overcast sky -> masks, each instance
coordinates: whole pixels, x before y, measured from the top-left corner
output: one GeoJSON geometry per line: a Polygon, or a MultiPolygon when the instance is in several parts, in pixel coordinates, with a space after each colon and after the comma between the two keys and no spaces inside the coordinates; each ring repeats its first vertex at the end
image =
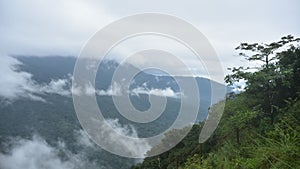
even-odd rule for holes
{"type": "Polygon", "coordinates": [[[203,1],[196,0],[190,1],[168,0],[160,1],[156,0],[148,1],[135,0],[127,1],[105,0],[51,0],[47,1],[43,0],[0,0],[0,55],[39,55],[43,56],[48,55],[68,55],[77,56],[85,43],[97,30],[110,23],[125,16],[139,13],[150,12],[155,12],[173,15],[183,19],[197,27],[208,39],[214,47],[223,64],[224,70],[228,67],[236,66],[243,64],[234,49],[240,42],[269,42],[278,40],[282,36],[289,34],[300,37],[300,9],[300,1],[296,0],[259,0],[243,1],[237,0],[215,1],[217,0],[203,1]]]}

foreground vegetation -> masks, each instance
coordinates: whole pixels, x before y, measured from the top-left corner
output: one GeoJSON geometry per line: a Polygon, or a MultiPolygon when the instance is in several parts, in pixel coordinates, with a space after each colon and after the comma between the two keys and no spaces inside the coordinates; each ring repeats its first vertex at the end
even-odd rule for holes
{"type": "MultiPolygon", "coordinates": [[[[211,138],[203,144],[199,144],[198,139],[199,133],[203,124],[195,124],[187,137],[171,150],[158,156],[146,158],[143,163],[136,165],[131,168],[136,169],[142,168],[153,169],[161,168],[166,169],[176,168],[193,169],[203,169],[226,168],[231,169],[254,168],[281,168],[290,169],[300,168],[300,59],[300,50],[299,43],[300,39],[289,35],[280,39],[279,41],[267,44],[253,44],[243,43],[236,49],[241,51],[240,55],[244,57],[250,62],[260,63],[258,67],[246,67],[232,68],[232,74],[225,77],[227,84],[234,84],[245,80],[246,86],[243,92],[238,94],[234,93],[229,94],[227,99],[223,116],[217,129],[211,138]]],[[[160,146],[164,144],[181,130],[174,130],[167,134],[160,146]]]]}

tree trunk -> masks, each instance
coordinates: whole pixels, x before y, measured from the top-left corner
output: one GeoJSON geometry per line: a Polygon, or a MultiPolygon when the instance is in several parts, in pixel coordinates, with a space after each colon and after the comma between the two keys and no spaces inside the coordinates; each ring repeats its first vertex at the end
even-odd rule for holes
{"type": "Polygon", "coordinates": [[[202,143],[200,143],[200,152],[199,156],[200,160],[200,167],[202,164],[202,160],[203,152],[202,143]]]}
{"type": "Polygon", "coordinates": [[[158,168],[161,169],[161,167],[160,158],[158,156],[158,168]]]}
{"type": "MultiPolygon", "coordinates": [[[[271,121],[271,125],[275,124],[274,123],[274,117],[273,102],[273,97],[271,89],[270,84],[271,79],[269,78],[267,78],[267,96],[268,112],[270,116],[271,121]]],[[[265,62],[266,62],[267,75],[271,74],[270,73],[269,66],[269,58],[267,54],[266,58],[265,62]]]]}
{"type": "Polygon", "coordinates": [[[238,145],[240,145],[240,130],[237,126],[236,131],[236,140],[238,145]]]}

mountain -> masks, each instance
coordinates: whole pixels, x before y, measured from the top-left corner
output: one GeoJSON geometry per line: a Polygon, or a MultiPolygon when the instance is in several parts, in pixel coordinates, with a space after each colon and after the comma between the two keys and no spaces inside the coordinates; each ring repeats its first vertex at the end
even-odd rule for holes
{"type": "MultiPolygon", "coordinates": [[[[71,80],[76,58],[55,56],[47,57],[33,57],[17,56],[16,59],[22,63],[17,65],[17,72],[26,72],[30,74],[30,84],[40,92],[30,93],[22,97],[8,101],[4,98],[0,98],[0,111],[1,115],[0,122],[0,152],[4,154],[8,154],[13,150],[14,144],[11,140],[30,139],[35,140],[33,135],[43,138],[48,145],[58,150],[59,159],[63,159],[62,163],[68,160],[73,159],[67,154],[72,154],[92,163],[93,163],[95,168],[128,168],[139,160],[120,157],[102,150],[92,143],[83,145],[80,140],[85,139],[89,140],[87,136],[80,134],[82,130],[75,113],[72,98],[70,94],[71,80]],[[62,141],[66,146],[63,148],[59,148],[62,141]],[[36,99],[30,99],[26,96],[30,96],[36,99]]],[[[112,77],[117,67],[123,66],[125,71],[130,71],[137,68],[129,64],[121,65],[117,62],[113,60],[105,60],[100,64],[95,82],[96,84],[95,88],[98,92],[97,99],[99,107],[105,118],[112,119],[112,124],[128,133],[136,132],[139,137],[146,137],[153,136],[169,128],[176,119],[181,106],[180,99],[177,94],[182,92],[179,87],[175,79],[182,81],[186,81],[192,77],[174,77],[163,74],[164,75],[152,74],[151,72],[141,71],[134,78],[129,88],[131,92],[130,99],[134,107],[141,111],[145,111],[151,106],[149,100],[149,94],[159,94],[165,92],[169,93],[165,110],[159,118],[147,124],[132,122],[125,118],[120,114],[115,106],[109,91],[113,88],[112,77]],[[130,129],[132,126],[134,130],[130,129]]],[[[197,121],[201,121],[205,119],[210,105],[223,98],[211,101],[211,83],[220,88],[224,87],[223,85],[205,78],[195,77],[198,86],[200,97],[200,108],[198,114],[197,121]]],[[[85,167],[79,165],[78,168],[85,167]]]]}

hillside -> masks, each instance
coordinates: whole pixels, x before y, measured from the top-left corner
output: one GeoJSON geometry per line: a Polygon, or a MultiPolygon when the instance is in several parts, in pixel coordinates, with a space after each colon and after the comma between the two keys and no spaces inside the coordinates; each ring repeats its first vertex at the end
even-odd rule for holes
{"type": "MultiPolygon", "coordinates": [[[[226,77],[227,82],[231,84],[239,80],[243,79],[247,81],[245,91],[239,94],[232,93],[228,96],[223,116],[217,129],[211,137],[205,143],[199,144],[198,136],[203,123],[194,126],[188,136],[175,147],[169,151],[158,156],[147,158],[141,163],[131,168],[136,169],[145,168],[149,169],[154,168],[172,169],[173,168],[196,169],[216,169],[234,169],[247,168],[251,169],[280,168],[293,169],[300,168],[300,90],[299,86],[300,82],[300,49],[298,43],[300,39],[295,39],[291,36],[287,36],[276,42],[262,45],[242,43],[238,48],[243,52],[249,50],[257,54],[248,56],[249,61],[261,60],[265,63],[255,72],[248,72],[246,67],[233,68],[233,73],[226,77]],[[284,50],[278,50],[287,45],[290,45],[284,50]],[[290,44],[297,41],[297,45],[290,44]]],[[[166,134],[159,147],[164,145],[180,132],[176,130],[166,134]]],[[[211,111],[220,106],[219,103],[212,106],[211,111]]],[[[156,151],[154,146],[150,151],[156,151]]]]}
{"type": "MultiPolygon", "coordinates": [[[[103,150],[95,145],[88,137],[80,125],[74,110],[73,102],[71,94],[71,79],[76,58],[70,57],[51,56],[47,57],[21,56],[15,56],[14,58],[18,64],[14,65],[17,75],[26,82],[20,89],[20,93],[16,93],[13,98],[0,97],[0,110],[1,114],[0,123],[0,151],[3,157],[14,160],[15,156],[14,151],[21,151],[31,145],[42,146],[35,151],[40,151],[49,149],[58,152],[57,155],[50,155],[55,157],[54,161],[61,161],[62,164],[75,165],[75,168],[85,168],[88,162],[92,164],[89,168],[128,168],[141,160],[139,159],[130,159],[117,156],[103,150]],[[17,145],[22,145],[19,149],[17,145]]],[[[180,106],[180,99],[175,95],[170,95],[167,99],[166,108],[160,117],[151,123],[145,124],[132,122],[123,117],[115,107],[109,91],[111,87],[111,79],[116,67],[120,66],[116,61],[108,60],[103,62],[98,71],[96,82],[96,89],[99,93],[97,97],[99,107],[103,113],[104,117],[109,120],[111,126],[127,134],[132,134],[136,133],[138,137],[147,137],[155,135],[170,127],[177,116],[180,106]]],[[[135,78],[130,88],[131,90],[143,88],[138,95],[130,95],[132,103],[136,108],[143,111],[149,109],[149,91],[154,89],[163,91],[167,89],[171,91],[175,94],[180,92],[176,82],[171,76],[159,76],[141,72],[135,78]]],[[[203,78],[196,78],[201,95],[201,100],[198,118],[198,122],[206,118],[208,107],[211,105],[210,80],[203,78]]],[[[129,151],[136,152],[137,147],[129,147],[124,143],[124,150],[129,151]]],[[[142,152],[146,152],[150,147],[138,147],[142,152]]],[[[129,69],[137,69],[131,65],[125,65],[129,69]]],[[[45,155],[41,155],[34,158],[38,160],[45,155]]],[[[183,81],[190,77],[179,77],[183,81]]],[[[218,84],[220,88],[225,86],[218,84]]]]}

